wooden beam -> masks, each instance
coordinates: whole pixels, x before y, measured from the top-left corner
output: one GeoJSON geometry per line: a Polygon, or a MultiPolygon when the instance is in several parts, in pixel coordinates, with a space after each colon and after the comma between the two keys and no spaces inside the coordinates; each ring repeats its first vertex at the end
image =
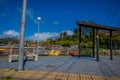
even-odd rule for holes
{"type": "Polygon", "coordinates": [[[83,22],[77,21],[77,23],[79,26],[83,26],[88,27],[101,29],[106,30],[119,31],[120,31],[120,28],[116,27],[109,26],[96,24],[94,23],[87,22],[83,22]]]}

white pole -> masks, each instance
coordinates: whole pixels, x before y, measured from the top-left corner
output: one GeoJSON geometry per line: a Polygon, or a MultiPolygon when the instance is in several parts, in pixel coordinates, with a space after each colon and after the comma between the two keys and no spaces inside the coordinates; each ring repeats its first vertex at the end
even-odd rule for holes
{"type": "Polygon", "coordinates": [[[39,54],[39,36],[40,32],[39,34],[40,23],[41,17],[37,17],[38,23],[38,37],[37,48],[37,54],[39,54]]]}
{"type": "Polygon", "coordinates": [[[22,15],[21,27],[20,38],[19,51],[18,64],[18,70],[23,70],[23,59],[24,55],[23,57],[24,51],[24,36],[25,30],[26,16],[26,12],[27,0],[23,0],[23,4],[22,15]]]}

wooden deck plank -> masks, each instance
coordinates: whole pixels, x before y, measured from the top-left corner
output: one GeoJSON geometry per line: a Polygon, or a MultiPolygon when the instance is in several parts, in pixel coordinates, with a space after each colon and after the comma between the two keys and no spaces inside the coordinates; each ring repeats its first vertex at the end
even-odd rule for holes
{"type": "Polygon", "coordinates": [[[59,72],[49,72],[49,74],[48,74],[43,78],[46,79],[53,79],[51,80],[55,79],[58,73],[59,72]]]}
{"type": "Polygon", "coordinates": [[[3,74],[7,76],[7,75],[11,75],[16,72],[14,70],[10,70],[3,73],[3,74]]]}
{"type": "Polygon", "coordinates": [[[104,78],[105,77],[101,76],[96,75],[97,79],[100,80],[104,80],[104,78]]]}
{"type": "Polygon", "coordinates": [[[81,74],[80,75],[80,79],[83,80],[87,80],[85,77],[85,75],[81,74]]]}
{"type": "Polygon", "coordinates": [[[109,77],[105,77],[105,80],[113,80],[111,76],[111,78],[109,77]]]}
{"type": "Polygon", "coordinates": [[[14,75],[12,74],[15,73],[15,70],[9,70],[4,72],[3,71],[2,75],[7,76],[9,75],[10,76],[14,75]]]}
{"type": "Polygon", "coordinates": [[[95,80],[99,80],[96,75],[91,75],[92,79],[95,80]]]}
{"type": "Polygon", "coordinates": [[[91,78],[90,74],[87,74],[85,75],[87,79],[88,78],[90,80],[92,80],[92,76],[91,78]]]}
{"type": "Polygon", "coordinates": [[[63,73],[62,79],[64,80],[68,80],[68,75],[70,74],[66,73],[63,73]]]}
{"type": "Polygon", "coordinates": [[[115,80],[120,80],[120,77],[116,77],[115,80]]]}
{"type": "Polygon", "coordinates": [[[10,70],[11,69],[0,69],[1,74],[2,73],[10,70]]]}
{"type": "Polygon", "coordinates": [[[120,80],[120,77],[113,77],[101,76],[95,75],[91,75],[92,79],[93,80],[120,80]]]}
{"type": "Polygon", "coordinates": [[[120,80],[120,78],[114,77],[104,77],[105,80],[120,80]]]}
{"type": "Polygon", "coordinates": [[[66,73],[58,73],[57,77],[56,75],[56,80],[68,80],[68,75],[70,74],[66,73]]]}
{"type": "Polygon", "coordinates": [[[9,69],[0,69],[0,75],[3,75],[4,72],[9,71],[9,69]]]}
{"type": "Polygon", "coordinates": [[[93,80],[91,76],[87,74],[80,74],[80,79],[83,80],[93,80]]]}
{"type": "Polygon", "coordinates": [[[63,72],[62,74],[61,72],[57,74],[56,79],[57,80],[61,80],[63,76],[63,72]]]}
{"type": "Polygon", "coordinates": [[[105,76],[93,75],[91,75],[92,79],[95,80],[107,80],[105,79],[106,77],[105,76]]]}
{"type": "Polygon", "coordinates": [[[30,78],[31,79],[33,75],[37,73],[37,71],[35,71],[31,70],[33,71],[28,71],[23,75],[21,76],[24,78],[30,78]]]}
{"type": "Polygon", "coordinates": [[[69,74],[68,80],[80,80],[79,74],[69,74]]]}
{"type": "Polygon", "coordinates": [[[4,76],[9,76],[18,78],[27,79],[35,79],[50,80],[120,80],[120,77],[112,77],[100,76],[96,75],[84,74],[78,74],[64,73],[52,72],[38,71],[30,70],[22,71],[18,71],[7,69],[0,69],[0,71],[3,75],[4,76]]]}
{"type": "Polygon", "coordinates": [[[39,71],[33,75],[32,78],[35,79],[40,79],[44,77],[48,72],[43,71],[39,71]]]}
{"type": "Polygon", "coordinates": [[[23,75],[27,73],[27,71],[18,71],[12,76],[22,78],[23,75]]]}

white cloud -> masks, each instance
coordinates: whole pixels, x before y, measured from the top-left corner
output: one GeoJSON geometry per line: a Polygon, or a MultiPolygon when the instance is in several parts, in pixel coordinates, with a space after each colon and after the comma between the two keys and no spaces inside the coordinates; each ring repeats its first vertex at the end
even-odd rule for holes
{"type": "Polygon", "coordinates": [[[13,37],[21,35],[19,34],[20,33],[13,30],[10,30],[6,31],[2,34],[8,36],[13,36],[13,37]]]}
{"type": "Polygon", "coordinates": [[[68,36],[69,35],[73,35],[73,31],[67,31],[68,36]]]}
{"type": "MultiPolygon", "coordinates": [[[[45,40],[49,38],[54,38],[59,37],[59,33],[54,33],[46,32],[42,32],[44,33],[40,33],[39,36],[39,40],[45,40]]],[[[38,33],[33,33],[35,34],[26,38],[28,40],[37,40],[38,38],[38,33]]]]}
{"type": "MultiPolygon", "coordinates": [[[[66,29],[67,34],[69,35],[73,35],[73,31],[67,30],[66,29]]],[[[65,32],[65,31],[61,31],[64,32],[65,32]]]]}
{"type": "MultiPolygon", "coordinates": [[[[39,33],[39,40],[47,40],[49,38],[58,38],[60,35],[59,31],[58,33],[54,32],[53,33],[47,32],[42,32],[44,33],[39,33]]],[[[3,34],[0,35],[0,38],[7,37],[5,36],[14,37],[18,37],[16,36],[20,37],[20,33],[15,31],[16,30],[7,30],[9,31],[4,31],[3,34]]],[[[28,40],[38,40],[38,33],[34,33],[33,35],[25,37],[27,41],[28,40]]],[[[71,31],[67,30],[67,34],[69,35],[73,35],[73,31],[71,31]]],[[[62,32],[64,32],[63,30],[62,32]]]]}
{"type": "MultiPolygon", "coordinates": [[[[54,33],[46,32],[42,32],[44,33],[40,33],[39,36],[39,40],[47,40],[49,38],[56,38],[60,36],[60,33],[54,33]]],[[[34,33],[34,35],[29,36],[25,39],[30,40],[38,40],[38,33],[34,33]]],[[[73,35],[73,31],[71,31],[67,30],[67,34],[69,35],[73,35]]],[[[62,32],[64,32],[63,30],[62,32]]]]}

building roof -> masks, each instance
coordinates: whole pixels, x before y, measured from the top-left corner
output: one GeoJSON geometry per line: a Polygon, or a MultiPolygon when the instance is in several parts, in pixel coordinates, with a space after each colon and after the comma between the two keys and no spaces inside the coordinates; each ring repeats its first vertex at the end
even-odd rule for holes
{"type": "Polygon", "coordinates": [[[77,23],[79,26],[83,26],[88,27],[101,29],[108,30],[116,31],[120,31],[120,28],[116,27],[114,27],[102,25],[97,24],[88,22],[83,22],[77,21],[77,23]]]}

